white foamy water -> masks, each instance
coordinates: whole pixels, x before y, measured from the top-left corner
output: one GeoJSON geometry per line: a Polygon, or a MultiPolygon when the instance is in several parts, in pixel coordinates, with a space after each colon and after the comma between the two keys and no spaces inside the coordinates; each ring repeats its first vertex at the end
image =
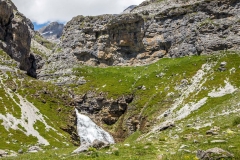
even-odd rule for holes
{"type": "Polygon", "coordinates": [[[92,144],[94,140],[98,140],[101,141],[111,144],[115,143],[113,138],[109,133],[105,131],[100,127],[93,122],[90,118],[84,115],[79,113],[77,109],[75,109],[77,116],[77,129],[79,137],[80,137],[81,145],[87,145],[92,144]]]}

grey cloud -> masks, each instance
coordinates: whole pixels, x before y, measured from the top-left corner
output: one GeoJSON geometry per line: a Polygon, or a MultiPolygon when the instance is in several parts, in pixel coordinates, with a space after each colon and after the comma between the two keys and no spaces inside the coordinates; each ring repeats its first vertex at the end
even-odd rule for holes
{"type": "Polygon", "coordinates": [[[79,15],[85,15],[83,16],[91,15],[112,14],[116,14],[120,13],[127,7],[131,5],[135,5],[139,4],[144,0],[86,0],[88,1],[80,0],[12,0],[18,8],[19,11],[23,13],[26,17],[30,18],[33,22],[36,22],[40,24],[43,23],[50,21],[57,21],[64,22],[68,21],[73,17],[79,15]]]}

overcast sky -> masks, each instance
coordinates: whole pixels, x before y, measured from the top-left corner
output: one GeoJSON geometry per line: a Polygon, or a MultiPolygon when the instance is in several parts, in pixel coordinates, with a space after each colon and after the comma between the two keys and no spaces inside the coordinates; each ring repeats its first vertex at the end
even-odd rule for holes
{"type": "Polygon", "coordinates": [[[129,6],[132,5],[137,5],[144,1],[145,0],[12,0],[15,4],[20,12],[22,12],[27,18],[31,19],[31,21],[36,23],[41,24],[54,21],[62,22],[64,23],[68,21],[73,17],[79,15],[85,15],[83,16],[91,15],[112,14],[116,14],[120,13],[129,6]]]}

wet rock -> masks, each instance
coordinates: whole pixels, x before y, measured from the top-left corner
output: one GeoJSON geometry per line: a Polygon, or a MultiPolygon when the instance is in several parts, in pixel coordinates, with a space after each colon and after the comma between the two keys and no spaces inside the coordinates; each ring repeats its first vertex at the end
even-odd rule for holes
{"type": "Polygon", "coordinates": [[[89,147],[91,147],[90,144],[80,144],[82,145],[71,153],[76,154],[77,154],[88,151],[89,147]]]}
{"type": "Polygon", "coordinates": [[[233,158],[234,156],[233,154],[229,153],[230,152],[224,150],[220,148],[219,148],[215,147],[217,148],[212,148],[205,151],[201,150],[198,150],[197,153],[197,157],[201,160],[214,160],[228,158],[233,158]]]}
{"type": "Polygon", "coordinates": [[[106,99],[104,95],[100,94],[100,95],[94,92],[88,92],[88,93],[82,96],[83,97],[77,96],[75,97],[74,102],[76,106],[76,108],[80,111],[85,112],[91,116],[91,115],[98,114],[98,118],[95,120],[98,121],[98,119],[109,125],[116,123],[120,116],[124,114],[128,107],[128,104],[132,102],[133,98],[133,95],[122,96],[115,100],[112,100],[106,99]]]}
{"type": "Polygon", "coordinates": [[[96,139],[96,140],[93,141],[92,146],[93,147],[97,149],[105,148],[110,146],[110,144],[106,142],[100,141],[96,139]]]}

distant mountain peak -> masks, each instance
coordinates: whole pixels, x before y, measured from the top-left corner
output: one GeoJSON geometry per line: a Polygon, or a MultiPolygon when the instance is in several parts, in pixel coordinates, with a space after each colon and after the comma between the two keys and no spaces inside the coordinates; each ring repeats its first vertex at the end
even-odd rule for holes
{"type": "Polygon", "coordinates": [[[138,6],[136,5],[131,5],[125,9],[122,13],[130,13],[131,11],[132,10],[136,7],[138,6]]]}
{"type": "Polygon", "coordinates": [[[45,38],[51,41],[55,41],[54,42],[58,41],[58,40],[61,36],[63,31],[64,25],[57,22],[51,22],[51,23],[46,26],[45,26],[40,29],[39,28],[39,33],[45,38]]]}

